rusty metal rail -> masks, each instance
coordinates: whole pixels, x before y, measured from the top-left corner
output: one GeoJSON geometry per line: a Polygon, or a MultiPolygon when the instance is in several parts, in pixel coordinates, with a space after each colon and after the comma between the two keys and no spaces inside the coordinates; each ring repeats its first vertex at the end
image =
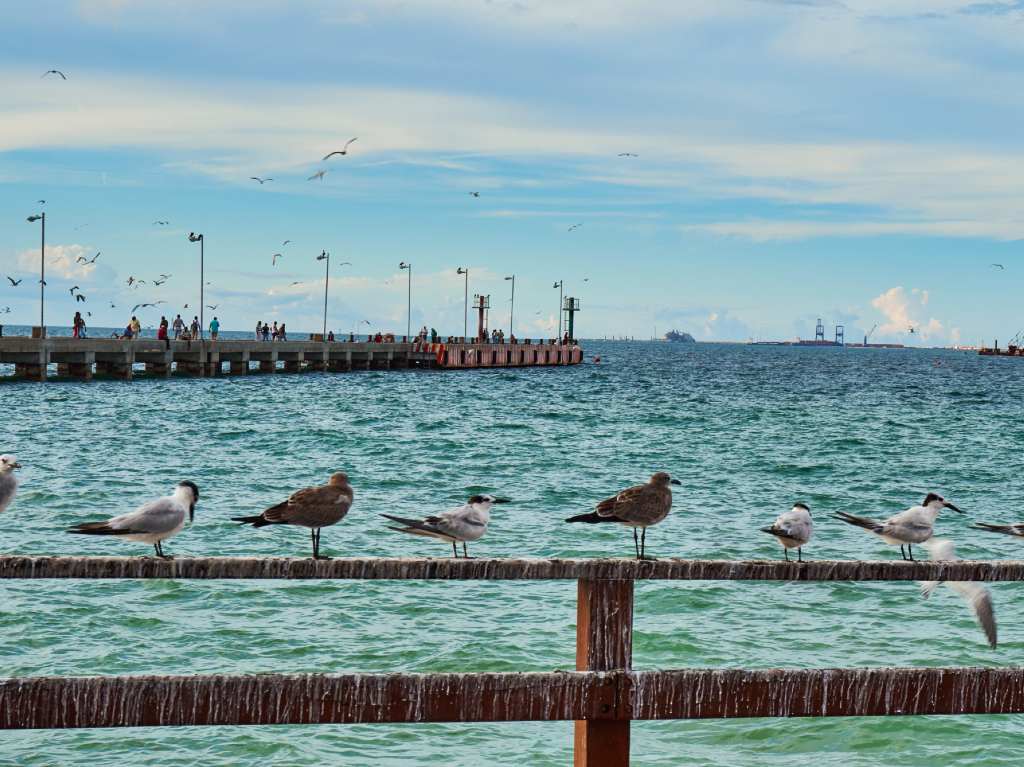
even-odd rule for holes
{"type": "Polygon", "coordinates": [[[801,564],[782,561],[665,560],[347,559],[324,561],[280,558],[184,558],[180,559],[0,556],[0,579],[168,579],[577,580],[577,655],[575,672],[474,674],[290,675],[27,678],[0,680],[0,729],[208,725],[253,725],[381,722],[575,721],[574,758],[577,767],[621,767],[630,763],[630,721],[646,719],[1024,713],[1024,668],[916,668],[632,671],[634,584],[639,580],[864,581],[954,580],[1024,581],[1024,562],[815,561],[801,564]]]}

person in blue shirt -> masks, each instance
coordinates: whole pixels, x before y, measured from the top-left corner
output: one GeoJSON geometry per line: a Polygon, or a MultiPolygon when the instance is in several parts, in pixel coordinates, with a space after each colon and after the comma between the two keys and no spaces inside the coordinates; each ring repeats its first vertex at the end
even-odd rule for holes
{"type": "Polygon", "coordinates": [[[217,339],[219,331],[220,324],[218,318],[214,317],[209,326],[210,331],[212,339],[217,339]]]}

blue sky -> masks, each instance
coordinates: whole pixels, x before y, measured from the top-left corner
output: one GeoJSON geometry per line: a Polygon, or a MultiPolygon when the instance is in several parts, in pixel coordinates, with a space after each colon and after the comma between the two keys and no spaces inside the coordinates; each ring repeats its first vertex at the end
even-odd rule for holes
{"type": "Polygon", "coordinates": [[[491,294],[493,323],[508,325],[509,274],[516,274],[516,333],[537,336],[555,323],[558,279],[582,301],[581,336],[624,334],[646,337],[674,326],[705,340],[811,336],[815,317],[846,324],[849,339],[879,325],[872,340],[941,344],[1008,338],[1024,326],[1019,313],[1019,241],[1024,235],[1024,153],[1020,129],[1024,96],[1024,3],[945,0],[717,0],[713,2],[576,0],[192,1],[42,0],[0,9],[6,44],[0,52],[0,272],[26,281],[0,287],[0,321],[17,324],[35,318],[39,228],[24,221],[47,199],[49,322],[65,324],[75,308],[68,287],[80,286],[95,325],[123,325],[133,303],[167,301],[141,318],[148,324],[198,302],[198,253],[185,237],[191,229],[207,235],[207,299],[226,328],[247,329],[263,318],[310,330],[320,327],[323,296],[322,248],[332,252],[333,266],[328,325],[339,331],[371,326],[405,332],[406,286],[398,261],[413,262],[413,324],[461,332],[463,283],[455,268],[470,267],[470,291],[491,294]],[[319,160],[357,135],[347,157],[319,160]],[[51,67],[67,72],[68,80],[39,76],[51,67]],[[126,287],[129,275],[148,280],[140,289],[126,287]],[[173,276],[159,288],[148,283],[162,272],[173,276]],[[74,261],[102,253],[94,268],[74,261]],[[250,175],[274,177],[261,187],[250,175]],[[323,181],[306,179],[325,167],[323,181]]]}

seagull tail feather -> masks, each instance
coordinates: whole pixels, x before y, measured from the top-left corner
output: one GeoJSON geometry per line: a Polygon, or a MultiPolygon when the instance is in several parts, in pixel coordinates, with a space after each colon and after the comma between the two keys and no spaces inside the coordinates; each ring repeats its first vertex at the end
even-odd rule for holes
{"type": "Polygon", "coordinates": [[[974,529],[984,530],[990,532],[995,532],[1010,535],[1017,535],[1012,526],[1006,525],[997,525],[981,522],[976,522],[971,525],[974,529]]]}
{"type": "Polygon", "coordinates": [[[564,521],[569,523],[580,522],[593,524],[598,523],[615,522],[619,521],[615,517],[607,516],[603,516],[596,512],[590,512],[581,514],[565,519],[564,521]]]}
{"type": "Polygon", "coordinates": [[[235,517],[230,520],[246,524],[250,524],[254,527],[258,528],[277,523],[267,520],[263,515],[254,515],[256,516],[240,517],[235,517]]]}
{"type": "Polygon", "coordinates": [[[774,536],[776,536],[780,533],[777,530],[771,527],[766,527],[764,528],[760,528],[760,531],[774,536]]]}
{"type": "Polygon", "coordinates": [[[66,532],[74,534],[99,535],[125,535],[135,533],[130,529],[117,529],[110,527],[107,522],[96,522],[94,523],[82,523],[70,528],[66,529],[66,532]]]}
{"type": "Polygon", "coordinates": [[[868,530],[877,533],[881,526],[877,521],[853,515],[841,511],[831,515],[835,518],[848,523],[868,530]]]}

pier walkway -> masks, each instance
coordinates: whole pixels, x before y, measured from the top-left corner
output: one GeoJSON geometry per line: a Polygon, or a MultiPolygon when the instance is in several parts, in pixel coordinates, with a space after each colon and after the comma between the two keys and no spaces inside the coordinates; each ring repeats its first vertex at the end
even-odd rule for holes
{"type": "Polygon", "coordinates": [[[577,343],[530,342],[498,344],[476,343],[433,344],[412,342],[382,343],[357,342],[218,340],[166,342],[151,338],[127,339],[100,339],[0,337],[0,364],[14,365],[14,379],[46,381],[54,365],[57,377],[91,380],[94,376],[131,380],[134,374],[143,371],[149,376],[169,377],[173,374],[197,377],[283,372],[296,373],[305,371],[344,372],[357,370],[426,369],[464,369],[576,365],[582,362],[582,349],[577,343]]]}

